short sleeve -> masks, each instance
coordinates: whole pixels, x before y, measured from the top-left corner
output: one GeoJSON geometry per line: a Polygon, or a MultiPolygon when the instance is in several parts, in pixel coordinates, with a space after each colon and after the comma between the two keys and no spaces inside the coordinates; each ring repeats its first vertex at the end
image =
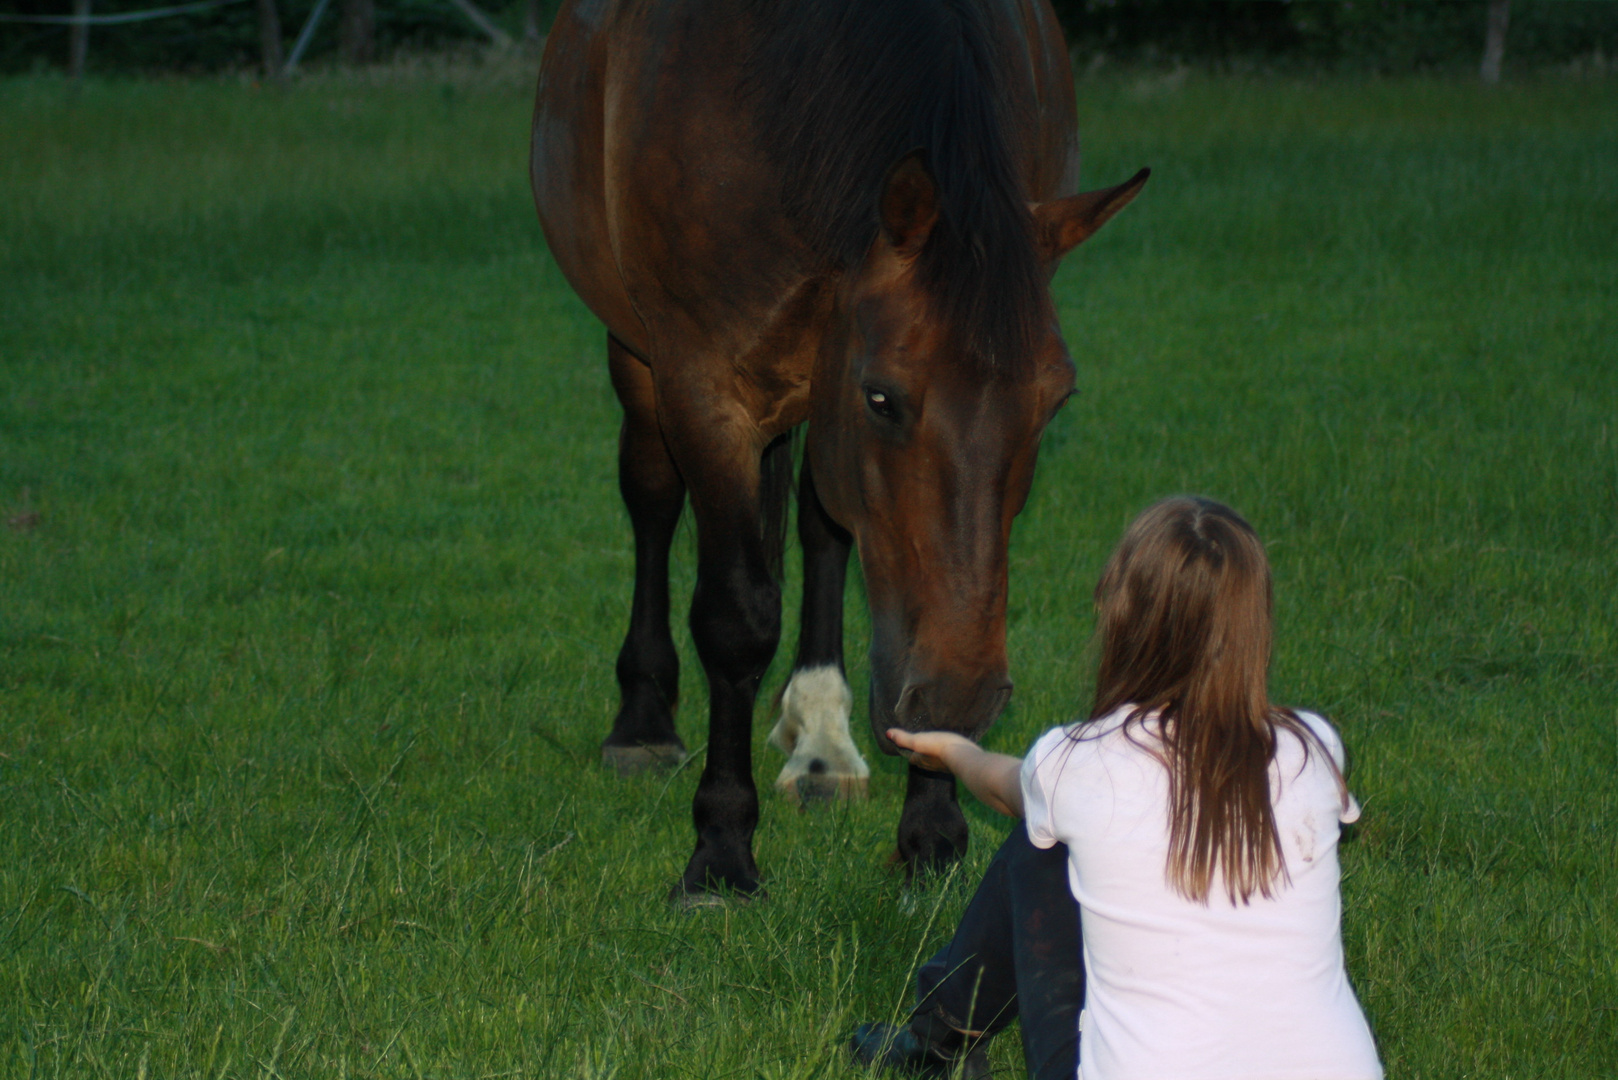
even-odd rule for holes
{"type": "MultiPolygon", "coordinates": [[[[1317,714],[1300,712],[1300,716],[1310,726],[1327,750],[1340,776],[1346,768],[1346,749],[1341,737],[1331,722],[1317,714]]],[[[1339,821],[1345,825],[1358,821],[1361,815],[1361,807],[1351,792],[1344,790],[1345,803],[1339,813],[1339,821]]]]}
{"type": "Polygon", "coordinates": [[[1040,737],[1023,760],[1020,775],[1020,785],[1023,797],[1025,825],[1030,842],[1037,848],[1048,849],[1058,842],[1052,815],[1048,784],[1049,775],[1042,765],[1052,757],[1052,753],[1067,736],[1064,728],[1054,728],[1040,737]]]}

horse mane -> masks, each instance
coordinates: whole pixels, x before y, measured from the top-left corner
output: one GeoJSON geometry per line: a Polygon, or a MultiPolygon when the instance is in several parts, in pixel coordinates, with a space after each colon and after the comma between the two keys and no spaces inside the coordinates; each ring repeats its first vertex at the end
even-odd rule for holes
{"type": "Polygon", "coordinates": [[[921,283],[966,346],[966,353],[993,374],[1029,363],[1040,317],[1044,271],[1034,247],[1031,218],[1016,167],[1004,96],[996,70],[994,29],[976,0],[747,0],[755,30],[745,79],[764,151],[785,181],[785,208],[819,256],[840,267],[857,266],[866,256],[880,228],[879,203],[887,175],[904,155],[919,150],[939,192],[939,219],[917,259],[921,283]]]}

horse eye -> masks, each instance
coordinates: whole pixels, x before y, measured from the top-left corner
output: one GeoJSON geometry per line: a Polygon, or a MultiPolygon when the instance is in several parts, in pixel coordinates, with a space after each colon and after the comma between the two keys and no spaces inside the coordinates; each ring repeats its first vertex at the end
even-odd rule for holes
{"type": "Polygon", "coordinates": [[[878,390],[868,390],[866,394],[868,404],[872,411],[885,419],[892,420],[897,418],[898,410],[885,392],[878,390]]]}

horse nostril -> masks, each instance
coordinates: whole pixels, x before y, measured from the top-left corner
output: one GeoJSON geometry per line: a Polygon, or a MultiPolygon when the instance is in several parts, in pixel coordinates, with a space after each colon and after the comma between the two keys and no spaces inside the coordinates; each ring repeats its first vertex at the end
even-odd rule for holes
{"type": "Polygon", "coordinates": [[[926,730],[923,726],[918,726],[918,721],[928,715],[920,685],[912,683],[906,685],[901,692],[894,710],[894,716],[898,726],[906,730],[926,730]]]}
{"type": "Polygon", "coordinates": [[[891,725],[910,731],[941,730],[957,731],[975,738],[980,735],[1003,713],[1012,695],[1013,685],[1005,676],[958,680],[947,677],[928,680],[915,680],[904,685],[893,707],[891,725]]]}

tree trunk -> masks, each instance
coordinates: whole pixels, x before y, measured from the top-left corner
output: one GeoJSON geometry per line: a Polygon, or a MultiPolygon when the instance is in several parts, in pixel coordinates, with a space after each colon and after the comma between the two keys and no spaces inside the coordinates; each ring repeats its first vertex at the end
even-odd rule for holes
{"type": "Polygon", "coordinates": [[[89,27],[87,20],[91,13],[91,0],[74,0],[73,13],[76,19],[81,20],[71,24],[69,68],[70,77],[75,80],[82,78],[86,64],[89,27]]]}
{"type": "Polygon", "coordinates": [[[340,27],[340,54],[345,63],[366,64],[374,58],[374,40],[375,18],[374,0],[343,0],[342,16],[340,27]]]}
{"type": "Polygon", "coordinates": [[[256,0],[260,35],[262,65],[266,79],[279,79],[283,72],[282,32],[276,0],[256,0]]]}
{"type": "Polygon", "coordinates": [[[1480,78],[1483,83],[1491,85],[1499,82],[1509,20],[1510,0],[1489,0],[1488,6],[1486,43],[1480,69],[1480,78]]]}

